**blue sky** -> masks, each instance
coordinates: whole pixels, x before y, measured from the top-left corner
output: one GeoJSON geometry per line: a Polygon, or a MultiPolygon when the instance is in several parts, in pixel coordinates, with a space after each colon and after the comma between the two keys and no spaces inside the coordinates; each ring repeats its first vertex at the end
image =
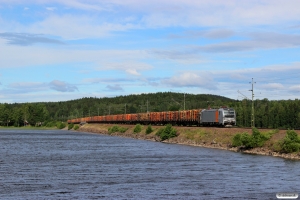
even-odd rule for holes
{"type": "Polygon", "coordinates": [[[200,0],[153,0],[149,1],[131,0],[27,0],[0,0],[0,103],[10,103],[62,101],[87,97],[110,97],[133,94],[163,92],[168,91],[195,94],[214,94],[236,99],[251,98],[251,79],[255,80],[254,91],[255,99],[267,98],[271,100],[291,99],[300,98],[300,2],[296,0],[230,0],[222,1],[200,0]]]}

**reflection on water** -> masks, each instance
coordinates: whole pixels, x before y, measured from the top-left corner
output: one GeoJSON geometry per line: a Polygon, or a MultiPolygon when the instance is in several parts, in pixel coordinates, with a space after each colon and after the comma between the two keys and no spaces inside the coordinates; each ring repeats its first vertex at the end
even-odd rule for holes
{"type": "Polygon", "coordinates": [[[223,198],[232,199],[276,199],[276,192],[300,192],[300,162],[265,156],[242,154],[221,150],[154,142],[86,133],[54,130],[39,131],[35,130],[0,130],[0,187],[0,199],[7,199],[137,199],[219,199],[223,198]]]}

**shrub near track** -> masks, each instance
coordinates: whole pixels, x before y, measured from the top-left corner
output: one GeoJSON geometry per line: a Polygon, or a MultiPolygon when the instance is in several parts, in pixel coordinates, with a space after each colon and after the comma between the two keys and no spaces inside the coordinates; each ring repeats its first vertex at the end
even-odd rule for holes
{"type": "Polygon", "coordinates": [[[172,138],[177,136],[176,129],[173,128],[171,124],[169,124],[164,127],[166,128],[162,128],[157,131],[156,135],[159,136],[162,141],[167,139],[172,138]]]}
{"type": "Polygon", "coordinates": [[[74,128],[74,130],[78,130],[80,128],[79,125],[75,125],[74,128]]]}
{"type": "Polygon", "coordinates": [[[300,148],[300,139],[296,132],[293,130],[287,130],[287,132],[285,138],[279,141],[273,145],[274,151],[277,151],[283,153],[288,153],[299,152],[300,148]]]}
{"type": "Polygon", "coordinates": [[[136,125],[133,131],[135,132],[133,133],[140,133],[142,129],[142,128],[141,124],[136,124],[136,125]]]}
{"type": "Polygon", "coordinates": [[[69,124],[68,125],[68,130],[73,129],[74,125],[73,123],[69,124]]]}
{"type": "Polygon", "coordinates": [[[232,146],[235,147],[243,146],[248,149],[258,147],[262,147],[266,141],[270,139],[271,137],[275,132],[269,132],[264,134],[259,132],[258,129],[254,128],[252,128],[252,135],[247,134],[249,133],[236,134],[233,138],[232,142],[232,146]]]}
{"type": "Polygon", "coordinates": [[[153,132],[152,126],[150,125],[149,124],[146,130],[146,134],[149,134],[153,132]]]}
{"type": "Polygon", "coordinates": [[[114,127],[109,127],[108,129],[108,133],[111,134],[116,132],[120,132],[123,133],[127,131],[129,129],[127,128],[126,128],[118,126],[112,126],[114,127]]]}
{"type": "Polygon", "coordinates": [[[58,122],[57,121],[56,126],[58,129],[62,129],[66,127],[66,123],[60,122],[58,122]]]}

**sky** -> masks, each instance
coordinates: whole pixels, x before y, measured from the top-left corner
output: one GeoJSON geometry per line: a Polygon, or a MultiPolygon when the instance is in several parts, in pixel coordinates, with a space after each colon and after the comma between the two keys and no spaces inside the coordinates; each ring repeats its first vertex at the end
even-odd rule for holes
{"type": "Polygon", "coordinates": [[[300,0],[227,0],[222,1],[200,0],[153,0],[149,1],[131,0],[0,0],[0,103],[51,102],[64,101],[88,97],[111,97],[134,94],[164,92],[175,92],[191,94],[213,94],[239,100],[252,98],[252,79],[253,85],[254,99],[284,100],[300,98],[300,0]]]}

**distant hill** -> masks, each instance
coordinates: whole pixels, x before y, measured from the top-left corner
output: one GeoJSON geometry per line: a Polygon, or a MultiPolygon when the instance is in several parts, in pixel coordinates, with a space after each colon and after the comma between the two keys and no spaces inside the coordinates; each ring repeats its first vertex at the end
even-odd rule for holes
{"type": "MultiPolygon", "coordinates": [[[[120,96],[110,98],[103,98],[89,97],[73,100],[61,102],[18,103],[10,104],[5,103],[0,105],[0,126],[18,126],[27,124],[36,125],[42,122],[54,122],[58,121],[63,122],[71,118],[78,118],[90,116],[115,114],[148,112],[170,111],[195,109],[216,108],[223,106],[232,107],[236,110],[237,125],[243,127],[251,127],[252,105],[252,101],[246,99],[238,101],[222,96],[207,94],[189,94],[170,92],[160,92],[154,93],[120,96]]],[[[291,128],[300,129],[300,99],[290,100],[269,101],[267,98],[262,100],[254,100],[253,104],[254,108],[255,124],[256,127],[271,128],[291,128]]]]}
{"type": "Polygon", "coordinates": [[[133,113],[152,111],[171,111],[187,109],[206,108],[209,106],[214,107],[225,106],[229,103],[235,101],[229,98],[216,95],[204,94],[187,94],[171,92],[159,92],[157,93],[139,94],[135,95],[119,96],[111,98],[98,98],[92,97],[73,100],[62,102],[51,102],[45,103],[50,115],[55,116],[66,116],[66,112],[70,116],[79,117],[83,116],[106,115],[110,114],[133,113]]]}

